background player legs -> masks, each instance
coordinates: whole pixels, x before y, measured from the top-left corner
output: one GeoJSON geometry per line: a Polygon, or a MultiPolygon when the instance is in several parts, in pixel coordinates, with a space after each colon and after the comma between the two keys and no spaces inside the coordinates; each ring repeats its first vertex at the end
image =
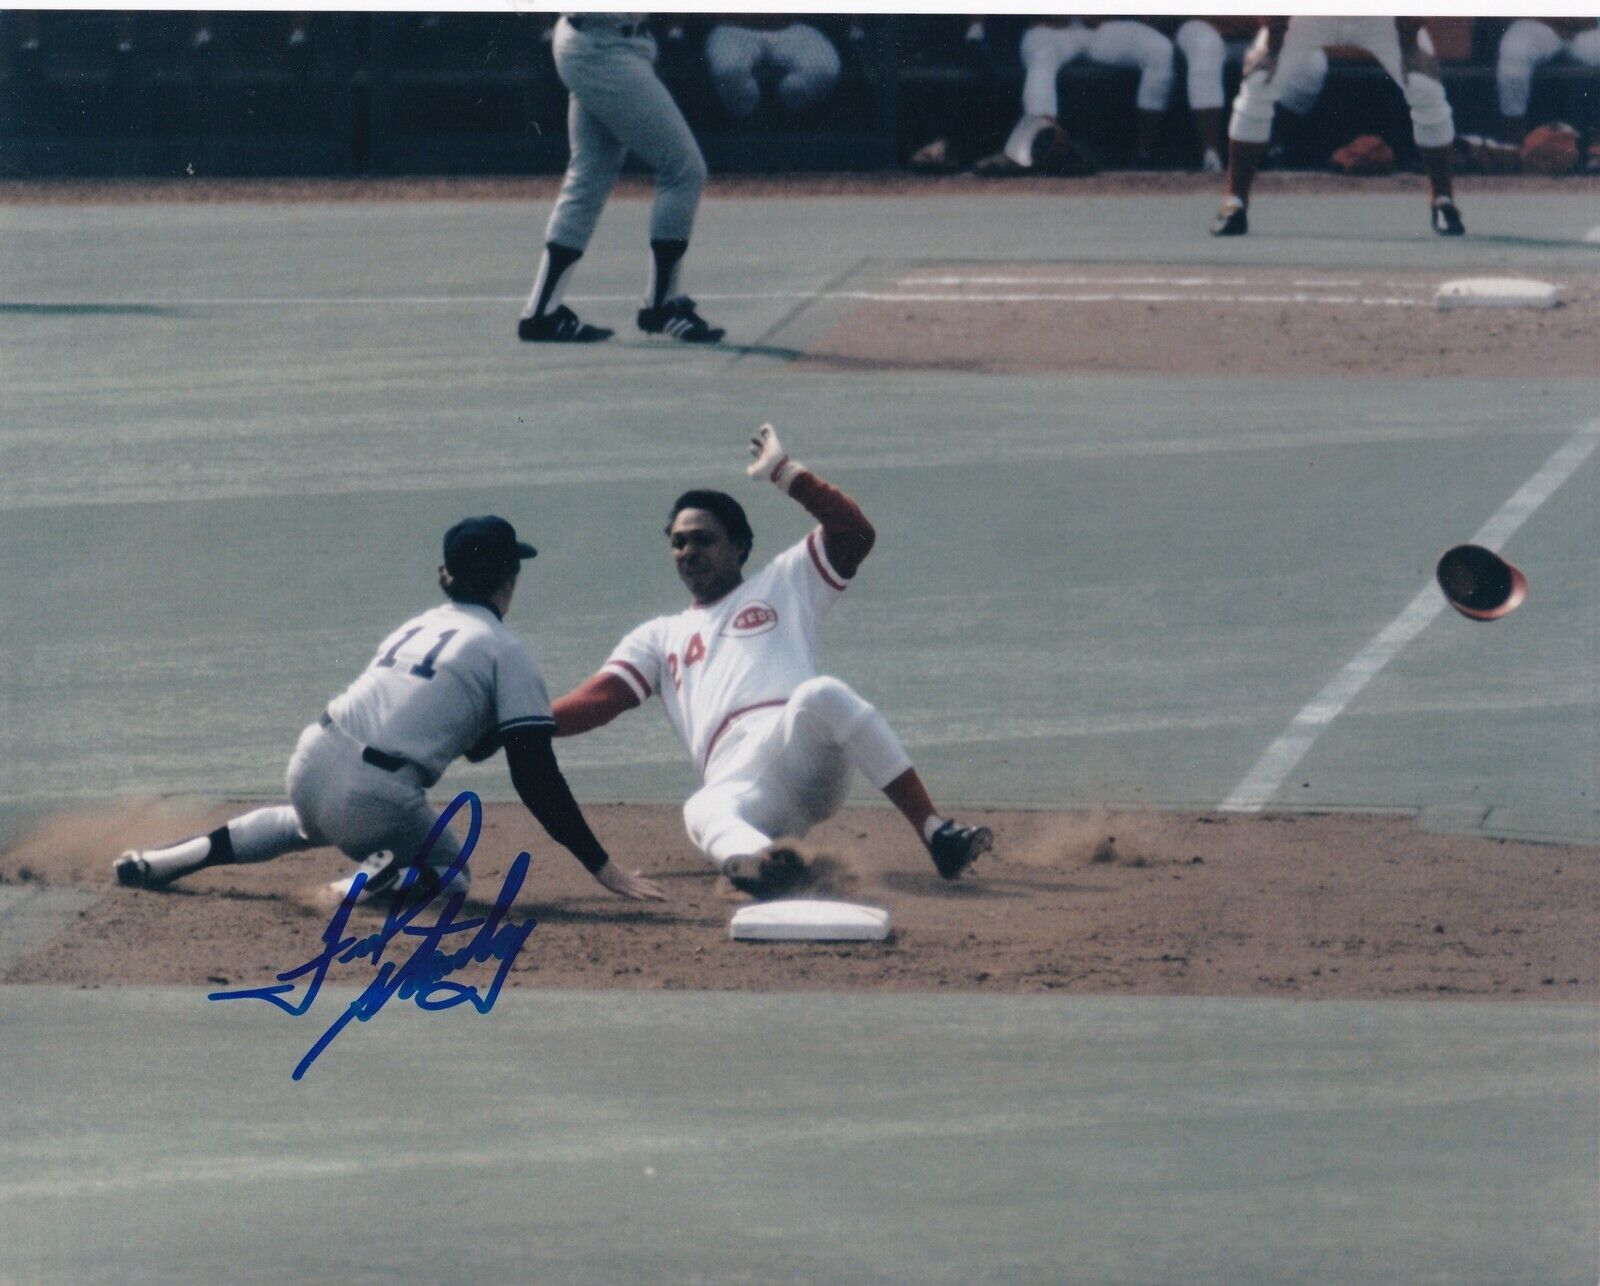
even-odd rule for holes
{"type": "Polygon", "coordinates": [[[1136,69],[1140,74],[1136,95],[1136,143],[1139,163],[1147,164],[1151,161],[1165,113],[1169,105],[1174,81],[1174,50],[1172,42],[1159,31],[1145,23],[1129,21],[1106,21],[1094,29],[1087,44],[1089,60],[1102,65],[1136,69]]]}
{"type": "Polygon", "coordinates": [[[760,99],[760,85],[754,73],[767,47],[761,33],[729,24],[718,24],[706,40],[705,55],[714,88],[725,111],[736,120],[746,120],[755,114],[760,99]]]}
{"type": "MultiPolygon", "coordinates": [[[[664,305],[676,297],[678,274],[688,244],[707,171],[701,152],[679,108],[654,71],[654,41],[647,36],[584,35],[562,20],[553,44],[558,70],[572,97],[568,120],[573,158],[546,233],[547,249],[519,333],[535,339],[538,319],[554,313],[568,272],[586,247],[628,151],[636,155],[654,171],[655,189],[650,228],[651,262],[640,328],[657,333],[667,330],[678,338],[709,342],[722,338],[685,307],[677,328],[662,326],[664,305]]],[[[606,338],[608,333],[554,338],[606,338]]]]}
{"type": "Polygon", "coordinates": [[[1433,229],[1443,235],[1459,235],[1465,230],[1453,200],[1452,144],[1455,138],[1453,114],[1445,93],[1432,42],[1426,30],[1408,19],[1403,31],[1399,19],[1368,23],[1371,34],[1363,43],[1402,90],[1412,118],[1413,139],[1418,147],[1430,188],[1433,229]]]}
{"type": "Polygon", "coordinates": [[[1025,32],[1020,45],[1020,55],[1025,71],[1022,99],[1024,116],[1044,117],[1055,121],[1059,113],[1057,79],[1061,68],[1081,55],[1087,47],[1089,34],[1083,27],[1055,28],[1036,25],[1025,32]]]}
{"type": "Polygon", "coordinates": [[[569,100],[568,119],[571,159],[545,232],[546,247],[522,319],[538,321],[552,315],[561,305],[568,273],[586,249],[600,215],[619,177],[627,149],[575,96],[569,100]]]}
{"type": "Polygon", "coordinates": [[[815,28],[803,23],[793,23],[773,36],[771,60],[782,73],[777,92],[784,111],[792,115],[801,112],[825,98],[838,82],[842,69],[839,53],[825,36],[815,28]]]}
{"type": "Polygon", "coordinates": [[[1559,56],[1563,48],[1563,41],[1549,25],[1533,19],[1523,18],[1513,22],[1502,36],[1497,55],[1496,78],[1498,105],[1503,121],[1503,136],[1511,143],[1520,145],[1527,132],[1527,116],[1534,72],[1541,65],[1559,56]]]}
{"type": "MultiPolygon", "coordinates": [[[[689,243],[707,171],[701,152],[679,108],[646,59],[641,57],[621,62],[621,70],[588,87],[583,99],[584,109],[626,150],[641,158],[655,173],[656,187],[651,216],[650,243],[689,243]]],[[[564,244],[575,244],[556,220],[559,208],[553,216],[549,239],[564,244]]],[[[654,289],[645,304],[656,308],[667,296],[656,297],[654,289]]],[[[656,291],[674,280],[670,272],[665,281],[656,282],[656,291]]],[[[589,220],[587,232],[592,232],[593,220],[589,220]]]]}
{"type": "Polygon", "coordinates": [[[1199,19],[1192,19],[1180,26],[1174,37],[1174,44],[1184,56],[1186,71],[1186,97],[1194,120],[1202,157],[1202,168],[1208,172],[1221,172],[1222,164],[1225,95],[1223,78],[1226,50],[1224,39],[1212,25],[1199,19]]]}

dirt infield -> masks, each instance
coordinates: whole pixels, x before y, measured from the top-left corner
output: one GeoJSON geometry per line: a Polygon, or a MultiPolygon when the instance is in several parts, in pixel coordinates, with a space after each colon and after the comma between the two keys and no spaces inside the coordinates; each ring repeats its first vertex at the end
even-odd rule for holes
{"type": "MultiPolygon", "coordinates": [[[[1600,904],[1600,850],[1423,833],[1404,816],[1003,811],[980,815],[997,833],[997,850],[958,884],[940,881],[903,821],[887,809],[853,809],[813,834],[814,845],[845,867],[836,894],[890,908],[895,933],[887,944],[736,944],[727,939],[727,917],[745,900],[718,881],[687,844],[676,807],[611,805],[587,810],[618,861],[663,881],[672,898],[667,904],[624,903],[602,892],[572,860],[542,837],[520,806],[490,804],[474,859],[474,907],[487,911],[517,851],[531,843],[537,858],[513,911],[539,920],[509,979],[517,987],[771,990],[937,990],[1167,995],[1268,995],[1300,998],[1445,997],[1600,1000],[1600,959],[1594,949],[1592,908],[1600,904]]],[[[323,849],[256,866],[206,871],[165,893],[120,890],[109,872],[117,849],[212,827],[235,809],[149,803],[52,817],[0,855],[0,883],[73,887],[103,895],[53,940],[13,963],[3,978],[10,983],[257,985],[317,954],[327,916],[314,899],[320,884],[350,870],[338,853],[323,849]]],[[[363,909],[350,928],[373,932],[382,917],[363,909]]],[[[371,981],[370,966],[352,966],[351,986],[371,981]]]]}
{"type": "Polygon", "coordinates": [[[1549,278],[1562,289],[1561,304],[1551,309],[1489,308],[1438,310],[1434,294],[1445,278],[1436,272],[1325,272],[1244,265],[1201,270],[1143,266],[991,261],[917,268],[870,292],[797,363],[799,369],[954,369],[1009,374],[1042,372],[1247,377],[1322,377],[1356,371],[1367,377],[1565,379],[1600,378],[1600,345],[1595,344],[1595,316],[1600,294],[1591,277],[1549,278]]]}

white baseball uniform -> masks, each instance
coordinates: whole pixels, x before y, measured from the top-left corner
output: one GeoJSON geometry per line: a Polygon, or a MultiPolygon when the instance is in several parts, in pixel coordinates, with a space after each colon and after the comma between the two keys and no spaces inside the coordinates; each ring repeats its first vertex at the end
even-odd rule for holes
{"type": "MultiPolygon", "coordinates": [[[[227,823],[235,862],[259,862],[314,845],[332,844],[359,861],[376,849],[391,849],[403,857],[417,851],[439,817],[424,795],[452,761],[491,735],[523,727],[555,727],[549,697],[531,649],[484,605],[448,601],[413,618],[386,637],[366,670],[329,705],[323,719],[303,730],[286,772],[290,804],[261,808],[227,823]]],[[[447,827],[435,842],[427,864],[442,872],[454,862],[460,847],[447,827]]]]}
{"type": "Polygon", "coordinates": [[[1139,21],[1105,20],[1092,28],[1077,18],[1063,26],[1042,23],[1028,28],[1021,41],[1020,56],[1025,68],[1023,115],[1055,118],[1059,115],[1057,81],[1061,68],[1080,57],[1101,65],[1132,68],[1140,72],[1135,104],[1139,111],[1164,112],[1169,105],[1174,79],[1174,52],[1172,42],[1153,27],[1139,21]]]}
{"type": "MultiPolygon", "coordinates": [[[[1243,79],[1233,107],[1228,133],[1230,138],[1246,143],[1263,144],[1269,140],[1275,105],[1285,86],[1303,75],[1303,63],[1329,46],[1353,46],[1369,52],[1401,89],[1410,110],[1414,140],[1421,149],[1446,147],[1454,140],[1453,115],[1440,79],[1405,64],[1397,22],[1393,17],[1324,17],[1297,15],[1290,18],[1275,63],[1266,62],[1243,79]]],[[[1430,37],[1424,29],[1417,40],[1419,51],[1431,56],[1434,52],[1430,37]]],[[[1264,52],[1270,38],[1264,26],[1258,37],[1257,47],[1264,52]]]]}
{"type": "Polygon", "coordinates": [[[798,837],[842,806],[854,766],[880,789],[911,767],[910,757],[880,714],[844,683],[815,673],[815,647],[818,626],[848,585],[828,560],[820,528],[814,530],[720,600],[646,622],[622,638],[601,670],[621,679],[641,702],[658,693],[668,719],[694,762],[704,785],[683,807],[690,838],[720,867],[732,858],[760,851],[780,836],[798,837]]]}
{"type": "Polygon", "coordinates": [[[838,52],[822,31],[804,22],[791,22],[775,29],[720,22],[709,34],[704,51],[717,94],[730,115],[742,121],[753,115],[759,103],[760,87],[755,71],[768,65],[780,74],[776,90],[785,112],[797,113],[824,99],[839,80],[843,66],[838,52]]]}
{"type": "Polygon", "coordinates": [[[1559,32],[1547,22],[1523,17],[1512,23],[1503,35],[1498,49],[1496,75],[1498,102],[1502,117],[1519,118],[1527,114],[1531,95],[1533,76],[1538,67],[1564,55],[1592,67],[1600,67],[1600,28],[1592,22],[1583,30],[1569,31],[1570,22],[1559,32]]]}

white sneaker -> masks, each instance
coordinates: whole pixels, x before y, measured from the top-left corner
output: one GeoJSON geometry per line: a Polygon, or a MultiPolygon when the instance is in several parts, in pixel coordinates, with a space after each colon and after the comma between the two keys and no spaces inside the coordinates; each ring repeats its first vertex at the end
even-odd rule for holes
{"type": "Polygon", "coordinates": [[[1210,174],[1222,174],[1225,170],[1225,166],[1219,153],[1214,149],[1207,149],[1203,156],[1201,168],[1203,172],[1210,174]]]}

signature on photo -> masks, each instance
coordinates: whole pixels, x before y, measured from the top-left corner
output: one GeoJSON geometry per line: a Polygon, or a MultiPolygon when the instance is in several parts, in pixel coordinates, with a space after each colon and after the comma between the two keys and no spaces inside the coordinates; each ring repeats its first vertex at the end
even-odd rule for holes
{"type": "MultiPolygon", "coordinates": [[[[367,1022],[392,998],[410,999],[423,1011],[447,1010],[466,1003],[485,1015],[492,1009],[514,961],[538,923],[533,917],[513,924],[504,920],[522,885],[531,859],[526,851],[515,859],[488,915],[460,920],[464,897],[459,891],[438,906],[439,897],[406,905],[404,896],[397,897],[380,930],[365,936],[346,935],[347,922],[365,884],[365,874],[358,874],[322,934],[323,950],[311,959],[277,974],[276,985],[210,993],[209,1000],[264,999],[296,1018],[309,1012],[333,967],[370,961],[377,974],[310,1047],[291,1073],[299,1081],[319,1056],[352,1020],[367,1022]],[[448,979],[455,970],[497,959],[500,965],[486,991],[448,979]],[[414,950],[403,960],[383,958],[396,938],[419,938],[414,950]],[[437,916],[430,924],[414,922],[430,910],[437,916]],[[467,940],[451,935],[472,934],[467,940]]],[[[443,812],[416,857],[420,866],[453,816],[466,806],[471,824],[460,854],[440,882],[442,890],[466,867],[482,827],[482,804],[475,793],[463,790],[443,812]]]]}

